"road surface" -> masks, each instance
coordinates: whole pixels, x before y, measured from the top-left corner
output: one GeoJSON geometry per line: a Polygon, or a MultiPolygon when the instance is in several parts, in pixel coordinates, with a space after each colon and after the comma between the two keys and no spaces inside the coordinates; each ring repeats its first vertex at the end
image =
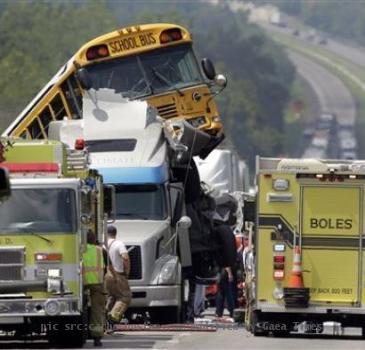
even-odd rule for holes
{"type": "MultiPolygon", "coordinates": [[[[122,334],[116,334],[112,336],[106,336],[103,340],[103,345],[102,349],[155,349],[184,350],[217,350],[228,349],[233,350],[256,349],[269,350],[273,349],[284,350],[289,349],[303,350],[328,349],[334,350],[341,349],[364,349],[365,345],[364,341],[358,336],[359,332],[355,328],[349,335],[340,337],[328,336],[330,335],[319,336],[293,335],[288,338],[264,337],[254,337],[243,328],[236,328],[234,329],[220,329],[216,332],[126,332],[122,334]]],[[[13,349],[49,349],[47,342],[37,342],[31,343],[16,343],[12,342],[0,343],[0,348],[13,349]]],[[[93,345],[92,341],[88,341],[84,349],[95,349],[93,345]]]]}
{"type": "Polygon", "coordinates": [[[354,124],[356,115],[356,107],[355,102],[349,90],[342,81],[324,67],[312,60],[300,54],[290,51],[289,56],[296,68],[298,73],[307,81],[316,94],[322,110],[323,111],[333,112],[337,114],[339,123],[342,124],[354,124]]]}

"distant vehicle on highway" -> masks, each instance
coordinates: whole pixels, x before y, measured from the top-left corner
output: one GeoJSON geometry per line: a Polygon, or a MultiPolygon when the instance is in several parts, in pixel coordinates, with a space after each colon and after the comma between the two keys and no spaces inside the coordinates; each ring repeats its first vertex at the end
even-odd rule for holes
{"type": "Polygon", "coordinates": [[[326,37],[322,37],[320,35],[317,39],[318,44],[323,45],[325,45],[329,42],[328,41],[326,37]]]}
{"type": "Polygon", "coordinates": [[[340,146],[341,150],[345,150],[348,151],[356,149],[357,145],[356,139],[353,137],[349,138],[346,138],[338,140],[340,141],[340,146]]]}
{"type": "Polygon", "coordinates": [[[318,121],[317,122],[317,128],[320,130],[325,130],[331,134],[332,135],[333,135],[337,132],[338,128],[337,127],[338,123],[337,122],[337,118],[335,114],[327,112],[323,112],[319,117],[318,121]]]}
{"type": "Polygon", "coordinates": [[[284,21],[283,20],[280,12],[276,12],[271,15],[270,20],[269,20],[272,25],[275,25],[280,27],[285,28],[287,27],[287,23],[284,21]]]}
{"type": "Polygon", "coordinates": [[[341,155],[341,159],[354,160],[358,158],[357,154],[356,152],[352,150],[353,151],[343,151],[341,155]]]}
{"type": "Polygon", "coordinates": [[[304,129],[303,134],[303,135],[305,138],[309,138],[312,137],[315,132],[315,130],[314,126],[308,126],[304,129]]]}
{"type": "Polygon", "coordinates": [[[318,148],[326,150],[329,142],[328,137],[324,136],[325,137],[315,136],[312,140],[311,145],[318,148]]]}
{"type": "Polygon", "coordinates": [[[316,40],[315,39],[317,34],[315,30],[313,29],[309,30],[306,34],[306,39],[310,41],[316,40]]]}
{"type": "Polygon", "coordinates": [[[322,159],[326,158],[326,153],[325,149],[312,146],[309,146],[304,152],[302,156],[302,158],[309,158],[322,159]]]}

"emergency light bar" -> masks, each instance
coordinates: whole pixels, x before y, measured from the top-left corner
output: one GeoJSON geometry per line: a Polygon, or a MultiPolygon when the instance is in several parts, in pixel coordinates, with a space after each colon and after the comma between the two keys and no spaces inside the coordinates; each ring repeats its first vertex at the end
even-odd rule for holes
{"type": "Polygon", "coordinates": [[[182,39],[182,35],[181,30],[177,28],[173,28],[173,29],[164,30],[160,35],[160,42],[161,44],[165,44],[170,42],[177,41],[182,39]]]}
{"type": "Polygon", "coordinates": [[[110,54],[108,48],[106,44],[102,44],[94,46],[93,46],[88,49],[86,53],[86,57],[89,61],[110,56],[110,54]]]}
{"type": "Polygon", "coordinates": [[[35,256],[35,261],[38,262],[61,262],[62,260],[62,254],[60,253],[36,253],[35,256]]]}

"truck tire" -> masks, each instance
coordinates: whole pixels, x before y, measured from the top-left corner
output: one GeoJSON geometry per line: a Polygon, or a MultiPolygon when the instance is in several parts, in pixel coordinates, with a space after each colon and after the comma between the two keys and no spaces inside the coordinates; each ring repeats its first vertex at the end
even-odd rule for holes
{"type": "Polygon", "coordinates": [[[308,321],[310,322],[306,322],[306,327],[304,333],[307,334],[320,334],[324,332],[323,323],[320,327],[319,324],[319,323],[314,321],[308,321]]]}
{"type": "Polygon", "coordinates": [[[86,309],[80,316],[74,317],[62,317],[54,319],[54,324],[58,324],[56,328],[48,330],[47,335],[48,341],[50,345],[55,347],[70,348],[81,348],[86,342],[88,335],[88,319],[86,309]]]}
{"type": "Polygon", "coordinates": [[[263,330],[261,326],[260,328],[260,314],[256,311],[252,311],[251,315],[250,326],[250,332],[255,336],[266,336],[268,335],[268,331],[263,330]]]}
{"type": "Polygon", "coordinates": [[[179,314],[179,318],[178,323],[186,323],[188,318],[188,301],[190,286],[189,280],[188,279],[184,279],[181,283],[181,298],[179,314]]]}
{"type": "Polygon", "coordinates": [[[279,337],[284,338],[290,336],[290,326],[289,324],[285,324],[285,328],[287,329],[282,329],[273,331],[273,333],[272,333],[274,337],[279,337]]]}
{"type": "Polygon", "coordinates": [[[178,307],[174,306],[171,306],[167,307],[158,307],[154,308],[149,311],[152,320],[152,324],[171,324],[178,323],[180,319],[180,311],[178,307]]]}
{"type": "Polygon", "coordinates": [[[151,309],[149,313],[151,314],[152,323],[163,324],[171,324],[182,323],[186,322],[187,316],[187,310],[188,304],[185,300],[185,292],[184,283],[183,281],[180,287],[181,289],[181,294],[180,305],[176,306],[160,307],[151,309]]]}

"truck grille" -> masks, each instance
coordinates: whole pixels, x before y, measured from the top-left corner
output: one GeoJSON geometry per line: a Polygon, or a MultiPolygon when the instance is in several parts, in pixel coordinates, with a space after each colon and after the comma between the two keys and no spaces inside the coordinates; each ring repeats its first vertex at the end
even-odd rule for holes
{"type": "Polygon", "coordinates": [[[8,248],[0,247],[0,280],[22,280],[23,278],[24,267],[25,249],[24,247],[16,247],[8,248]]]}
{"type": "Polygon", "coordinates": [[[172,104],[168,104],[160,106],[157,107],[158,113],[158,115],[164,118],[172,118],[177,116],[178,115],[177,111],[176,106],[173,102],[172,104]]]}
{"type": "Polygon", "coordinates": [[[141,248],[140,246],[126,246],[126,247],[129,252],[129,255],[131,268],[129,276],[129,280],[137,280],[142,279],[142,265],[141,252],[141,248]],[[134,248],[129,251],[130,248],[133,248],[131,247],[135,247],[134,248]]]}

